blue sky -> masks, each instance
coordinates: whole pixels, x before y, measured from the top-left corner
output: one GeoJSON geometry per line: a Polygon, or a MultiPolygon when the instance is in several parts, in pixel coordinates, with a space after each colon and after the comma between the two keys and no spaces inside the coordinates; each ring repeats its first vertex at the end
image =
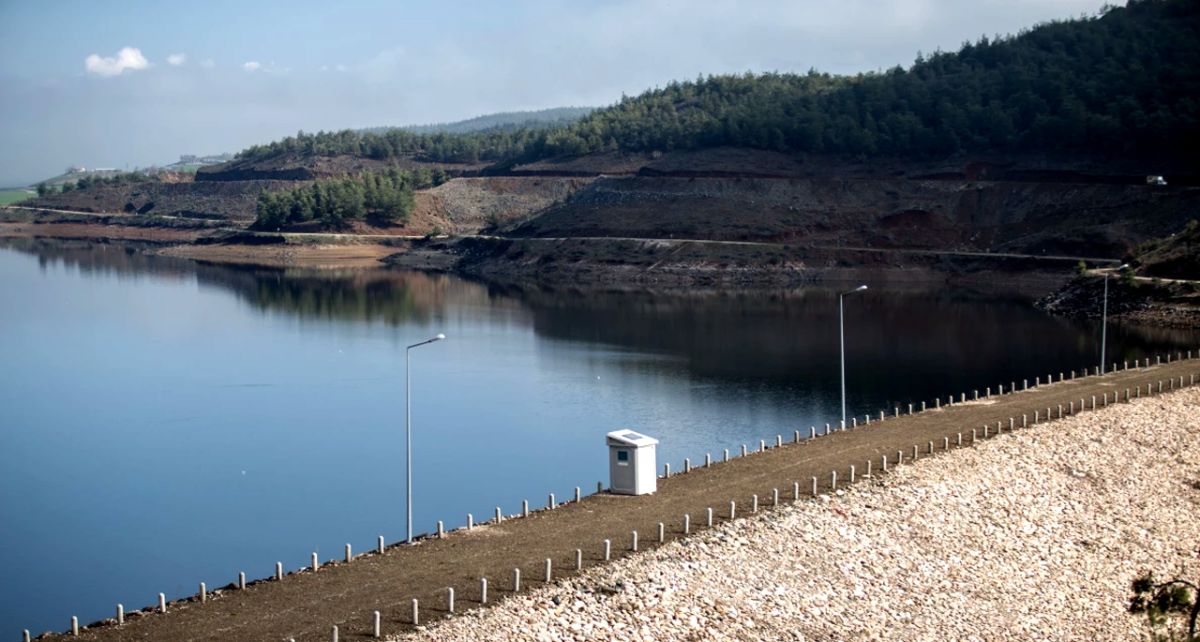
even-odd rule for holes
{"type": "Polygon", "coordinates": [[[72,164],[124,168],[171,162],[184,153],[220,153],[306,130],[451,121],[497,111],[605,104],[667,82],[710,73],[818,70],[845,74],[910,64],[918,50],[957,49],[963,40],[1011,32],[1043,21],[1096,12],[1102,0],[762,0],[757,2],[648,0],[509,2],[222,2],[0,2],[0,134],[0,185],[23,184],[53,175],[72,164]]]}

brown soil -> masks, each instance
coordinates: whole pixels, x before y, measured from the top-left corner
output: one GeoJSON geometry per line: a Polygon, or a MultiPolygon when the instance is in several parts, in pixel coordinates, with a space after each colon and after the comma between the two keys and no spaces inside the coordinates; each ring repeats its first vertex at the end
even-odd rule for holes
{"type": "Polygon", "coordinates": [[[103,225],[84,223],[0,223],[0,237],[46,237],[80,239],[130,240],[169,243],[189,243],[210,232],[209,230],[147,227],[137,227],[117,225],[103,225]]]}
{"type": "Polygon", "coordinates": [[[268,267],[298,267],[318,269],[361,268],[381,267],[380,260],[397,252],[397,247],[363,242],[362,244],[300,244],[262,245],[180,245],[161,249],[158,253],[163,255],[226,264],[252,265],[268,267]]]}
{"type": "MultiPolygon", "coordinates": [[[[954,448],[960,433],[968,446],[974,429],[982,439],[983,425],[1007,427],[1010,417],[1020,427],[1023,414],[1033,421],[1035,411],[1044,421],[1047,409],[1087,400],[1141,386],[1141,395],[1149,394],[1145,386],[1172,378],[1188,382],[1200,369],[1195,359],[1148,368],[1074,380],[888,420],[746,457],[700,469],[660,481],[657,494],[629,497],[600,494],[499,524],[449,534],[445,539],[425,538],[413,546],[391,546],[384,555],[368,554],[349,564],[335,563],[316,572],[297,572],[280,581],[261,581],[242,591],[227,586],[203,605],[195,597],[168,604],[168,615],[139,614],[122,627],[105,625],[83,630],[80,640],[306,640],[329,639],[331,626],[338,625],[343,640],[369,638],[372,611],[381,611],[384,634],[411,629],[410,601],[419,598],[423,625],[446,617],[446,587],[455,587],[459,611],[478,606],[478,578],[488,577],[493,602],[511,593],[513,568],[521,568],[523,587],[539,587],[545,559],[553,559],[556,576],[571,575],[576,549],[582,549],[585,566],[602,563],[603,540],[611,540],[614,558],[628,555],[631,532],[637,530],[642,548],[655,546],[657,523],[665,523],[668,540],[680,537],[683,515],[691,515],[692,529],[704,529],[706,509],[712,508],[719,521],[727,520],[730,500],[736,501],[739,511],[747,511],[753,494],[767,507],[773,490],[778,488],[782,499],[790,498],[794,481],[805,495],[811,494],[813,476],[828,491],[832,470],[845,481],[853,464],[861,476],[869,460],[879,475],[883,456],[895,467],[898,450],[909,460],[914,444],[925,458],[931,441],[939,451],[945,437],[954,448]]],[[[790,426],[783,436],[790,442],[790,426]]]]}

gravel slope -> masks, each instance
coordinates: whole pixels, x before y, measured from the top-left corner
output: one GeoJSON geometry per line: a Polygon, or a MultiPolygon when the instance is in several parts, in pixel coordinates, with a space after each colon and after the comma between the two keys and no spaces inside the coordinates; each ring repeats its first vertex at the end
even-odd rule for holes
{"type": "Polygon", "coordinates": [[[584,573],[559,585],[517,596],[494,608],[474,611],[394,640],[666,640],[1124,640],[1145,638],[1143,619],[1125,613],[1128,582],[1143,569],[1166,575],[1182,566],[1194,578],[1200,568],[1200,389],[1188,389],[1032,427],[908,465],[850,490],[766,512],[584,573]]]}

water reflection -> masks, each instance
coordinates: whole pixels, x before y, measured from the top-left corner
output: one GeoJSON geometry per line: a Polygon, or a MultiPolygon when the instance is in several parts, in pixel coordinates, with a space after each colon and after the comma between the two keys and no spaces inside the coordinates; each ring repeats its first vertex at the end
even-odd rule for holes
{"type": "MultiPolygon", "coordinates": [[[[0,586],[0,630],[60,628],[73,612],[86,621],[107,615],[115,602],[139,606],[164,589],[170,599],[190,592],[198,580],[221,586],[241,570],[265,576],[279,559],[290,569],[306,563],[311,550],[369,549],[380,532],[393,541],[401,531],[403,345],[443,331],[452,339],[414,354],[415,523],[418,533],[443,519],[450,527],[499,505],[515,513],[521,499],[569,494],[607,476],[602,434],[617,427],[632,427],[662,439],[660,457],[673,463],[834,420],[838,407],[836,290],[825,288],[763,292],[606,292],[489,286],[448,276],[380,270],[339,273],[226,267],[151,255],[136,245],[0,239],[0,453],[0,567],[10,574],[0,586]]],[[[1099,352],[1097,327],[1042,315],[1025,300],[977,292],[881,288],[847,299],[847,382],[852,415],[1094,363],[1099,352]]],[[[1197,333],[1119,325],[1110,329],[1110,353],[1118,361],[1197,342],[1197,333]]]]}

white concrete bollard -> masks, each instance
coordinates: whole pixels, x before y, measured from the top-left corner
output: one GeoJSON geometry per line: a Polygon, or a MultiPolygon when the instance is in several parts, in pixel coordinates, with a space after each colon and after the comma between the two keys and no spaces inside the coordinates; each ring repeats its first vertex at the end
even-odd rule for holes
{"type": "Polygon", "coordinates": [[[711,455],[710,453],[706,453],[705,458],[705,468],[707,468],[712,465],[711,464],[711,455]]]}
{"type": "Polygon", "coordinates": [[[26,629],[27,630],[23,630],[23,642],[31,642],[31,635],[30,631],[26,629]]]}
{"type": "Polygon", "coordinates": [[[818,478],[814,476],[811,478],[812,484],[811,483],[812,489],[812,496],[815,497],[818,495],[818,478]]]}
{"type": "Polygon", "coordinates": [[[913,414],[913,405],[914,404],[910,403],[908,405],[908,414],[911,415],[913,414]]]}
{"type": "Polygon", "coordinates": [[[690,534],[690,515],[686,513],[683,517],[683,534],[686,535],[690,534]]]}
{"type": "Polygon", "coordinates": [[[776,447],[781,447],[782,445],[782,437],[781,435],[777,435],[776,440],[776,447]]]}
{"type": "Polygon", "coordinates": [[[665,543],[665,524],[660,521],[657,525],[658,543],[665,543]]]}
{"type": "Polygon", "coordinates": [[[751,512],[752,514],[757,513],[758,507],[758,497],[756,494],[752,496],[752,501],[751,512]]]}
{"type": "Polygon", "coordinates": [[[348,563],[352,561],[353,557],[351,544],[347,543],[344,550],[345,556],[345,562],[348,563]]]}
{"type": "Polygon", "coordinates": [[[611,561],[611,540],[607,539],[603,540],[604,552],[604,561],[611,561]]]}
{"type": "Polygon", "coordinates": [[[513,592],[515,593],[520,591],[521,587],[521,573],[519,568],[514,568],[513,573],[513,592]]]}
{"type": "Polygon", "coordinates": [[[1026,379],[1024,380],[1023,381],[1023,389],[1026,390],[1028,389],[1028,380],[1026,379]]]}
{"type": "Polygon", "coordinates": [[[943,449],[944,451],[948,451],[949,447],[949,438],[944,436],[943,441],[943,449]]]}
{"type": "Polygon", "coordinates": [[[314,573],[319,569],[320,565],[318,554],[314,551],[311,555],[311,568],[314,573]]]}
{"type": "Polygon", "coordinates": [[[851,427],[852,429],[857,428],[857,418],[852,418],[851,421],[851,427]]]}
{"type": "Polygon", "coordinates": [[[278,581],[282,581],[283,577],[283,568],[281,562],[276,562],[275,567],[275,579],[278,581]]]}
{"type": "Polygon", "coordinates": [[[544,564],[544,582],[548,583],[552,581],[552,561],[550,558],[546,558],[544,564]]]}
{"type": "Polygon", "coordinates": [[[503,520],[503,515],[501,507],[497,506],[494,509],[494,523],[497,524],[501,523],[503,520]]]}
{"type": "Polygon", "coordinates": [[[729,518],[731,521],[735,519],[736,515],[736,506],[735,502],[731,500],[729,505],[730,507],[729,514],[729,518]]]}
{"type": "Polygon", "coordinates": [[[799,430],[795,430],[794,433],[794,443],[799,443],[801,439],[799,430]]]}
{"type": "Polygon", "coordinates": [[[923,401],[921,403],[921,412],[925,412],[926,410],[926,403],[927,402],[923,401]]]}
{"type": "Polygon", "coordinates": [[[836,491],[837,481],[837,474],[836,470],[831,471],[831,489],[830,487],[831,492],[836,491]]]}
{"type": "Polygon", "coordinates": [[[439,539],[443,539],[445,537],[444,524],[440,519],[436,524],[437,536],[439,539]]]}
{"type": "Polygon", "coordinates": [[[385,543],[384,536],[379,535],[377,539],[377,551],[380,555],[384,554],[385,550],[385,543]]]}
{"type": "Polygon", "coordinates": [[[455,609],[455,592],[453,587],[447,587],[447,611],[450,613],[454,613],[455,609]]]}
{"type": "Polygon", "coordinates": [[[530,513],[529,503],[527,499],[522,501],[522,513],[523,517],[528,517],[530,513]]]}
{"type": "Polygon", "coordinates": [[[118,603],[116,606],[116,621],[118,625],[123,625],[125,622],[125,613],[123,605],[118,603]]]}
{"type": "Polygon", "coordinates": [[[708,528],[712,528],[714,524],[714,518],[713,509],[710,507],[706,509],[706,519],[708,528]]]}
{"type": "Polygon", "coordinates": [[[747,445],[742,443],[741,448],[741,457],[746,457],[748,452],[747,445]]]}
{"type": "Polygon", "coordinates": [[[670,476],[670,464],[668,463],[664,463],[664,469],[663,478],[669,478],[670,476]]]}
{"type": "Polygon", "coordinates": [[[912,448],[912,458],[911,458],[914,462],[918,457],[918,446],[914,444],[912,448]]]}
{"type": "Polygon", "coordinates": [[[576,549],[575,560],[575,569],[578,571],[582,570],[583,566],[583,554],[581,549],[576,549]]]}
{"type": "Polygon", "coordinates": [[[941,406],[940,401],[940,397],[936,398],[935,399],[935,409],[939,409],[939,411],[941,406]]]}
{"type": "Polygon", "coordinates": [[[983,434],[983,438],[986,439],[989,437],[989,428],[986,424],[982,426],[983,434]]]}
{"type": "Polygon", "coordinates": [[[1028,425],[1027,419],[1027,415],[1023,414],[1022,417],[1022,428],[1026,428],[1028,425]]]}
{"type": "Polygon", "coordinates": [[[78,618],[77,616],[71,616],[71,629],[72,635],[78,637],[80,634],[78,618]]]}
{"type": "MultiPolygon", "coordinates": [[[[333,624],[331,634],[331,642],[339,642],[339,627],[333,624]]],[[[451,607],[450,611],[453,612],[453,608],[451,607]]]]}
{"type": "Polygon", "coordinates": [[[961,432],[957,432],[957,439],[956,446],[961,447],[963,441],[961,432]]]}
{"type": "Polygon", "coordinates": [[[239,590],[244,590],[246,587],[246,580],[244,572],[239,572],[238,581],[238,586],[239,590]]]}
{"type": "Polygon", "coordinates": [[[378,611],[373,611],[373,624],[372,628],[373,638],[377,639],[381,637],[381,613],[378,611]]]}
{"type": "Polygon", "coordinates": [[[557,506],[554,493],[548,493],[548,501],[547,508],[551,509],[555,509],[557,506]]]}
{"type": "Polygon", "coordinates": [[[729,449],[724,449],[723,452],[723,461],[728,462],[729,460],[729,449]]]}
{"type": "Polygon", "coordinates": [[[631,531],[631,549],[629,550],[636,552],[638,549],[638,534],[636,530],[631,531]]]}
{"type": "Polygon", "coordinates": [[[198,593],[200,598],[201,603],[205,603],[207,600],[207,593],[206,586],[204,582],[199,582],[199,589],[198,593]]]}
{"type": "Polygon", "coordinates": [[[975,444],[977,440],[977,431],[974,429],[972,429],[971,434],[971,444],[975,444]]]}
{"type": "Polygon", "coordinates": [[[856,473],[856,469],[854,465],[851,465],[849,469],[849,475],[848,480],[851,484],[855,482],[856,473]]]}
{"type": "Polygon", "coordinates": [[[417,599],[411,599],[411,618],[413,626],[418,626],[420,622],[419,613],[419,607],[417,599]]]}
{"type": "Polygon", "coordinates": [[[683,472],[688,474],[691,470],[690,458],[685,458],[684,463],[683,472]]]}
{"type": "Polygon", "coordinates": [[[581,487],[575,487],[574,492],[574,502],[578,504],[581,500],[581,487]]]}
{"type": "Polygon", "coordinates": [[[779,504],[779,497],[780,493],[778,488],[774,488],[772,495],[772,505],[776,508],[779,504]]]}
{"type": "Polygon", "coordinates": [[[488,600],[488,582],[486,578],[480,578],[480,604],[487,604],[488,600]]]}
{"type": "Polygon", "coordinates": [[[999,385],[998,394],[1000,395],[1004,395],[1004,388],[1003,384],[1001,384],[999,385]]]}
{"type": "Polygon", "coordinates": [[[864,475],[865,478],[870,478],[872,475],[872,460],[866,460],[866,465],[864,475]]]}
{"type": "Polygon", "coordinates": [[[899,407],[898,406],[894,408],[894,417],[899,417],[900,411],[899,407]]]}
{"type": "Polygon", "coordinates": [[[814,439],[816,436],[816,430],[815,426],[811,426],[810,429],[810,433],[809,435],[810,439],[814,439]]]}
{"type": "Polygon", "coordinates": [[[800,486],[799,482],[793,482],[793,501],[798,501],[800,498],[800,486]]]}
{"type": "Polygon", "coordinates": [[[881,471],[886,474],[888,467],[888,460],[886,454],[881,457],[881,471]]]}
{"type": "Polygon", "coordinates": [[[881,410],[879,413],[879,421],[882,422],[885,420],[885,415],[884,411],[881,410]]]}

